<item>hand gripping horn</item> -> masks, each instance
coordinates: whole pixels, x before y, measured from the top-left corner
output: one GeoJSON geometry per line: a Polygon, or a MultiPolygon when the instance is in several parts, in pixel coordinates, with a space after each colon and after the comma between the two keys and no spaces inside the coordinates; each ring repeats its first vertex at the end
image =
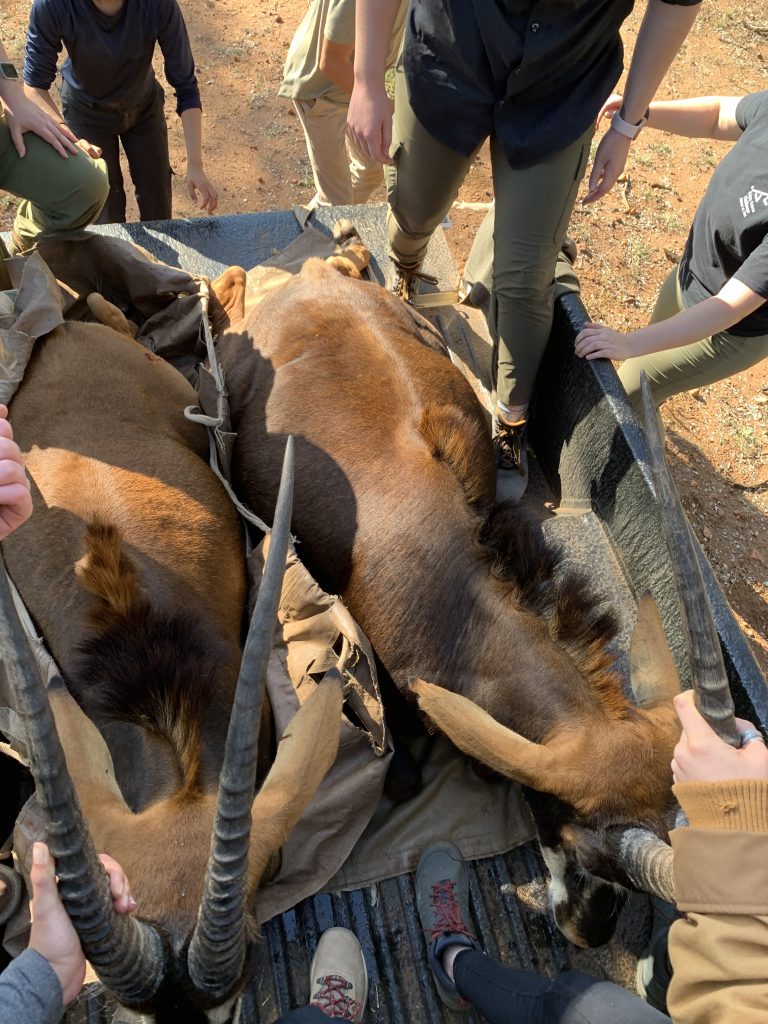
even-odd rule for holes
{"type": "Polygon", "coordinates": [[[45,688],[15,609],[4,564],[0,556],[0,656],[4,663],[16,706],[25,728],[37,798],[47,817],[49,847],[55,859],[61,898],[77,932],[85,954],[96,970],[100,979],[122,1004],[139,1010],[149,1006],[164,976],[165,956],[162,940],[153,928],[126,915],[115,913],[107,877],[100,863],[81,811],[49,704],[45,688]]]}
{"type": "Polygon", "coordinates": [[[288,436],[268,555],[245,646],[228,730],[209,860],[201,905],[188,953],[189,977],[199,994],[217,1004],[230,996],[243,975],[246,951],[246,888],[251,829],[251,809],[254,797],[260,717],[290,536],[294,465],[293,438],[288,436]]]}

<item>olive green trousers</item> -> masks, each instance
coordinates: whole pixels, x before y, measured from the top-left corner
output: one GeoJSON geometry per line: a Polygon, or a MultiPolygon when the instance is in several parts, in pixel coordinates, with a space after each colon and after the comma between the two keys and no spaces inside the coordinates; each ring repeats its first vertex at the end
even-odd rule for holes
{"type": "MultiPolygon", "coordinates": [[[[640,387],[641,372],[646,372],[654,399],[658,405],[674,394],[709,385],[747,369],[768,356],[768,335],[745,337],[723,332],[687,345],[626,360],[619,369],[619,377],[635,409],[639,412],[642,406],[640,387]]],[[[663,321],[682,311],[684,306],[676,267],[667,277],[659,294],[652,316],[652,323],[663,321]]]]}
{"type": "MultiPolygon", "coordinates": [[[[555,264],[586,167],[594,128],[590,128],[582,137],[544,162],[524,169],[511,168],[496,137],[490,139],[495,205],[481,227],[467,265],[486,263],[492,274],[488,320],[494,346],[492,369],[498,400],[508,407],[527,405],[550,332],[553,313],[555,264]]],[[[477,153],[466,156],[437,141],[417,120],[409,103],[402,69],[396,75],[392,154],[395,164],[386,169],[389,205],[388,236],[391,258],[404,267],[418,267],[423,260],[431,235],[446,215],[477,153]]]]}
{"type": "MultiPolygon", "coordinates": [[[[0,114],[0,188],[21,198],[13,227],[14,234],[21,248],[26,250],[42,238],[80,231],[95,220],[106,200],[109,189],[105,163],[101,160],[93,160],[80,150],[64,159],[47,143],[32,132],[25,133],[26,156],[20,157],[14,145],[4,117],[0,114]]],[[[0,262],[0,288],[11,287],[5,266],[0,262]]],[[[0,250],[1,261],[7,254],[0,250]]]]}

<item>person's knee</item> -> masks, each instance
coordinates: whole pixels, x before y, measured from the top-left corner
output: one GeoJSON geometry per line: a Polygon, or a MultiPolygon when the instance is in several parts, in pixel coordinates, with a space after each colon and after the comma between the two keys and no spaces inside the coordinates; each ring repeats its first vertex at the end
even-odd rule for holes
{"type": "Polygon", "coordinates": [[[96,161],[86,158],[75,196],[75,200],[79,207],[79,211],[76,215],[78,220],[83,220],[85,224],[93,222],[105,204],[110,192],[110,185],[106,165],[102,159],[96,161]]]}
{"type": "Polygon", "coordinates": [[[548,331],[552,319],[554,303],[554,283],[551,275],[531,273],[498,274],[494,272],[493,286],[497,305],[497,320],[501,333],[504,329],[503,325],[509,321],[517,322],[522,320],[531,325],[538,325],[548,331]]]}

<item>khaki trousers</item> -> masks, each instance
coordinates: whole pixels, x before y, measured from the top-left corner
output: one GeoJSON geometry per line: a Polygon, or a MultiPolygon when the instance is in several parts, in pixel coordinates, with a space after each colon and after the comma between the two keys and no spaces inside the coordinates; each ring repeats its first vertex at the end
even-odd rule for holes
{"type": "MultiPolygon", "coordinates": [[[[12,193],[22,199],[17,212],[13,230],[24,248],[28,248],[41,238],[79,231],[95,220],[106,200],[109,188],[105,163],[101,160],[93,160],[80,150],[64,159],[49,145],[31,131],[24,134],[27,153],[22,159],[16,150],[4,118],[0,114],[0,188],[12,193]]],[[[11,287],[5,277],[0,286],[11,287]]],[[[5,271],[0,264],[0,276],[5,271]]]]}
{"type": "MultiPolygon", "coordinates": [[[[523,169],[511,168],[497,139],[491,137],[491,159],[496,204],[481,228],[478,245],[486,245],[492,233],[493,264],[489,324],[494,343],[493,374],[498,400],[508,406],[527,406],[550,331],[553,313],[555,265],[587,163],[593,127],[578,140],[545,162],[523,169]]],[[[390,257],[405,267],[418,267],[424,257],[430,237],[446,215],[476,155],[466,157],[435,140],[417,120],[409,104],[402,69],[396,75],[392,154],[395,164],[385,169],[390,207],[388,226],[390,257]]]]}
{"type": "MultiPolygon", "coordinates": [[[[655,403],[659,405],[672,395],[711,384],[747,369],[768,356],[768,335],[743,337],[723,332],[688,345],[626,360],[619,369],[619,377],[635,410],[640,413],[642,406],[640,383],[641,372],[646,371],[655,403]]],[[[677,267],[667,277],[658,296],[651,322],[655,323],[670,318],[684,309],[677,267]]]]}
{"type": "Polygon", "coordinates": [[[383,181],[382,165],[364,156],[351,142],[347,134],[346,122],[348,107],[319,98],[312,100],[294,100],[294,105],[303,128],[316,188],[316,194],[311,205],[352,205],[365,203],[373,192],[383,181]]]}

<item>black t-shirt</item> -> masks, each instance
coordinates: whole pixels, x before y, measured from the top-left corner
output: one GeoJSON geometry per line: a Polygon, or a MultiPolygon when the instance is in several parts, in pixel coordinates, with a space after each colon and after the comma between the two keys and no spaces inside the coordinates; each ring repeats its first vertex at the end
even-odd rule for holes
{"type": "MultiPolygon", "coordinates": [[[[531,166],[566,148],[587,130],[620,76],[624,58],[619,29],[633,8],[634,0],[412,0],[406,24],[403,61],[410,103],[416,117],[433,137],[467,157],[493,132],[498,136],[510,165],[517,168],[531,166]]],[[[692,6],[701,0],[662,0],[676,6],[692,6]]]]}
{"type": "MultiPolygon", "coordinates": [[[[691,306],[718,293],[727,281],[734,278],[768,300],[768,90],[744,97],[736,107],[736,121],[744,133],[715,169],[706,192],[697,210],[679,270],[679,277],[685,306],[691,306]]],[[[762,306],[729,329],[728,333],[747,337],[768,335],[768,304],[762,306]]]]}

